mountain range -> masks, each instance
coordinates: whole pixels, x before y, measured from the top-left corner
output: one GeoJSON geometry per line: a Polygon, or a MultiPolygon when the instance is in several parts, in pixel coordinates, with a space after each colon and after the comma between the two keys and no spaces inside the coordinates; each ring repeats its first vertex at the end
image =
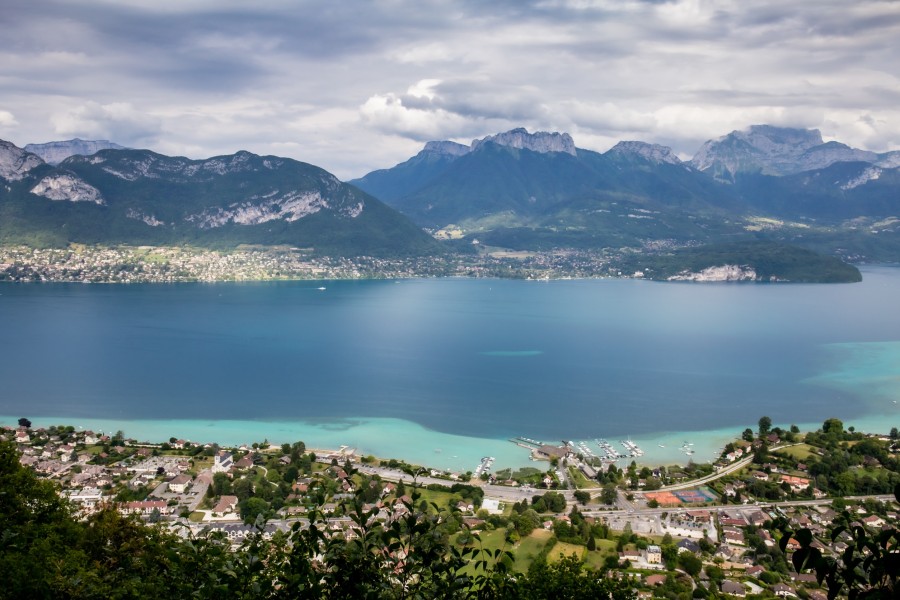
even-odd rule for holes
{"type": "Polygon", "coordinates": [[[463,144],[448,141],[428,142],[419,154],[389,169],[374,171],[351,183],[390,204],[441,238],[456,238],[515,249],[642,246],[665,239],[676,244],[758,238],[790,242],[856,259],[900,260],[900,168],[900,152],[877,153],[861,150],[836,142],[823,142],[820,131],[758,125],[706,142],[690,161],[683,161],[668,147],[637,141],[621,141],[605,153],[577,148],[567,134],[515,130],[463,144]]]}
{"type": "Polygon", "coordinates": [[[119,147],[111,142],[75,140],[19,147],[0,140],[0,242],[55,246],[68,243],[190,244],[215,247],[249,244],[298,246],[333,255],[418,256],[452,249],[469,252],[478,247],[536,250],[564,248],[640,249],[760,240],[792,244],[853,260],[900,261],[900,152],[877,153],[823,140],[820,131],[757,125],[706,142],[691,160],[682,160],[669,147],[638,141],[622,141],[604,153],[578,148],[568,133],[530,132],[520,128],[464,143],[434,140],[407,161],[345,183],[318,167],[291,159],[245,152],[196,160],[119,147]],[[26,149],[40,150],[46,159],[26,149]]]}
{"type": "Polygon", "coordinates": [[[190,244],[209,247],[231,247],[241,244],[287,245],[313,249],[321,254],[390,256],[431,254],[439,251],[438,243],[405,217],[359,189],[342,182],[323,169],[291,159],[242,152],[200,160],[166,156],[146,150],[105,149],[87,156],[73,154],[54,167],[35,154],[0,140],[0,242],[52,247],[72,242],[95,244],[148,244],[161,245],[190,244]]]}

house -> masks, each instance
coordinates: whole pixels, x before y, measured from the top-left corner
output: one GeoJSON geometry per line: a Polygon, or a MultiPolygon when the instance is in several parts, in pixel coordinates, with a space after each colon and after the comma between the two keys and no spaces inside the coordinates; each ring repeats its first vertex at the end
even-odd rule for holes
{"type": "Polygon", "coordinates": [[[234,511],[238,502],[238,498],[235,496],[221,496],[218,502],[212,510],[213,516],[223,516],[234,511]]]}
{"type": "Polygon", "coordinates": [[[739,583],[728,580],[724,580],[721,585],[720,589],[722,593],[738,597],[743,597],[746,595],[746,591],[743,585],[739,583]]]}
{"type": "Polygon", "coordinates": [[[880,528],[885,525],[885,521],[880,517],[876,515],[869,515],[871,516],[863,517],[862,522],[867,526],[876,528],[880,528]]]}
{"type": "Polygon", "coordinates": [[[658,586],[664,584],[666,581],[666,575],[658,574],[647,576],[644,580],[644,582],[647,586],[652,587],[658,586]]]}
{"type": "Polygon", "coordinates": [[[144,516],[150,516],[155,510],[162,514],[171,514],[174,508],[167,506],[167,502],[160,500],[156,501],[147,500],[141,501],[128,502],[121,504],[119,508],[120,512],[126,515],[132,514],[136,514],[144,516]]]}
{"type": "Polygon", "coordinates": [[[809,487],[810,481],[809,479],[805,478],[788,475],[781,475],[781,483],[787,483],[793,491],[798,492],[804,491],[809,487]]]}
{"type": "Polygon", "coordinates": [[[763,567],[758,565],[752,565],[746,569],[745,574],[752,577],[757,577],[766,570],[763,567]]]}
{"type": "Polygon", "coordinates": [[[182,494],[189,488],[193,481],[192,477],[184,474],[180,474],[168,482],[168,490],[173,493],[182,494]]]}
{"type": "Polygon", "coordinates": [[[253,459],[251,455],[246,455],[234,463],[234,467],[238,469],[246,469],[252,467],[254,464],[253,459]]]}
{"type": "Polygon", "coordinates": [[[782,597],[797,597],[796,593],[791,587],[781,583],[779,583],[772,586],[772,592],[776,595],[782,597]]]}
{"type": "Polygon", "coordinates": [[[759,527],[769,520],[768,516],[760,510],[755,510],[744,514],[745,519],[747,520],[749,524],[759,527]]]}
{"type": "Polygon", "coordinates": [[[646,552],[646,562],[649,564],[660,564],[662,561],[661,548],[657,545],[648,545],[646,552]]]}
{"type": "Polygon", "coordinates": [[[679,554],[683,552],[691,552],[696,554],[700,552],[700,547],[698,543],[686,538],[678,542],[676,546],[679,554]]]}
{"type": "Polygon", "coordinates": [[[464,512],[474,512],[474,506],[471,502],[465,501],[460,501],[456,506],[459,511],[464,512]]]}

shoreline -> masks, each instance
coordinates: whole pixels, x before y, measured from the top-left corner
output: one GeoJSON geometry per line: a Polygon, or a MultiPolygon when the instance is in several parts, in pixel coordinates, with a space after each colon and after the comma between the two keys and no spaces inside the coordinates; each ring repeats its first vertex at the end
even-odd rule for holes
{"type": "MultiPolygon", "coordinates": [[[[140,442],[163,443],[173,437],[197,443],[213,443],[233,447],[266,441],[275,444],[303,441],[308,447],[337,450],[341,446],[355,448],[357,457],[371,455],[380,459],[397,459],[424,467],[457,472],[474,471],[484,456],[495,457],[494,469],[532,467],[544,470],[549,467],[549,461],[532,461],[530,452],[507,439],[480,438],[434,431],[410,421],[383,418],[345,419],[330,421],[245,421],[233,420],[115,419],[31,416],[23,415],[30,419],[34,428],[64,425],[110,434],[120,430],[140,442]]],[[[642,457],[620,459],[616,464],[620,467],[627,466],[633,459],[638,465],[652,467],[665,465],[714,462],[725,445],[739,439],[744,427],[723,427],[714,430],[660,432],[631,436],[626,434],[602,436],[616,448],[624,452],[621,441],[633,441],[644,453],[642,457]],[[688,455],[680,449],[688,442],[694,454],[688,455]]],[[[845,427],[855,426],[858,431],[887,434],[891,426],[898,425],[887,415],[867,415],[861,418],[844,421],[845,427]]],[[[572,438],[573,442],[584,442],[600,457],[600,449],[595,442],[598,437],[589,439],[572,438]]],[[[816,431],[822,423],[796,423],[802,432],[816,431]]],[[[16,426],[19,417],[0,415],[0,425],[16,426]]],[[[787,428],[791,425],[778,423],[773,417],[773,426],[787,428]]],[[[746,426],[756,430],[756,418],[746,426]]],[[[555,445],[558,441],[542,440],[555,445]]]]}

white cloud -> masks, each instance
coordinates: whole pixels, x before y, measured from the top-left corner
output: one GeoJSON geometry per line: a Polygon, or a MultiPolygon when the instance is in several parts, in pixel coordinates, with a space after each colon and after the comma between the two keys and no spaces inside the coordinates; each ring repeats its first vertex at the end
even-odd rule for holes
{"type": "Polygon", "coordinates": [[[18,123],[14,116],[10,111],[0,110],[0,128],[11,128],[19,124],[18,123]]]}
{"type": "Polygon", "coordinates": [[[117,102],[103,105],[92,101],[71,110],[51,117],[56,132],[63,136],[77,136],[91,138],[104,138],[128,145],[133,145],[155,138],[160,128],[160,120],[152,115],[137,109],[130,103],[117,102]]]}

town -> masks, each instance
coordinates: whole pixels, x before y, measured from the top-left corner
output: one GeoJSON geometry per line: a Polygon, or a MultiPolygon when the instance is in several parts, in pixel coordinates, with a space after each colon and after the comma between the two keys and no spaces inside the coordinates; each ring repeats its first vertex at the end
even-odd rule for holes
{"type": "Polygon", "coordinates": [[[892,493],[900,481],[897,458],[900,442],[896,427],[884,435],[862,434],[830,418],[814,433],[773,427],[770,419],[762,416],[755,431],[748,428],[711,464],[653,466],[636,464],[640,449],[630,442],[622,441],[630,456],[614,452],[605,440],[597,440],[600,457],[584,442],[552,446],[525,438],[516,439],[546,461],[543,468],[494,469],[488,456],[472,472],[456,473],[358,454],[353,448],[309,449],[301,441],[276,445],[265,442],[231,448],[179,439],[153,443],[61,425],[35,429],[26,417],[1,429],[0,443],[15,444],[21,464],[42,478],[53,481],[83,519],[111,507],[128,518],[139,519],[189,539],[214,539],[236,551],[258,539],[285,540],[295,528],[324,522],[329,536],[349,541],[358,538],[365,523],[389,524],[416,515],[433,515],[445,544],[509,552],[509,569],[524,573],[535,563],[572,560],[636,589],[638,598],[777,597],[822,600],[828,597],[827,583],[799,558],[813,551],[824,557],[850,557],[863,535],[887,539],[896,534],[898,503],[892,493]]]}
{"type": "Polygon", "coordinates": [[[65,248],[36,249],[23,246],[0,245],[0,281],[27,282],[143,283],[292,280],[366,279],[393,279],[417,277],[499,277],[523,279],[552,279],[578,277],[618,277],[624,274],[616,264],[617,253],[606,250],[561,250],[550,252],[509,252],[489,249],[484,252],[401,258],[358,257],[350,258],[319,256],[301,248],[253,246],[224,251],[185,247],[118,246],[112,247],[72,244],[65,248]]]}

